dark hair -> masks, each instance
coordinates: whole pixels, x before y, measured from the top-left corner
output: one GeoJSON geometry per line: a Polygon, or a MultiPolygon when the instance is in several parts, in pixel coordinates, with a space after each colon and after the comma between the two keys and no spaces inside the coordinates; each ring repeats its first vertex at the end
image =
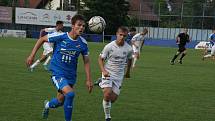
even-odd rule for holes
{"type": "Polygon", "coordinates": [[[78,14],[77,14],[73,16],[71,20],[72,25],[73,25],[77,22],[76,21],[80,20],[85,21],[84,17],[82,15],[78,14]]]}
{"type": "Polygon", "coordinates": [[[130,32],[135,31],[136,31],[136,28],[133,27],[129,29],[130,32]]]}
{"type": "Polygon", "coordinates": [[[63,21],[58,21],[57,20],[56,25],[61,24],[63,24],[63,21]]]}
{"type": "Polygon", "coordinates": [[[118,27],[117,31],[121,30],[123,32],[128,32],[128,29],[126,27],[122,26],[121,26],[119,27],[118,27]]]}

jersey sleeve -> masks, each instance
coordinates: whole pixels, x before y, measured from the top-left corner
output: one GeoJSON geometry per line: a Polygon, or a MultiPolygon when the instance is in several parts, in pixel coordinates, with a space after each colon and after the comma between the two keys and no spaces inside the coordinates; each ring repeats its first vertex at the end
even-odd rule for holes
{"type": "Polygon", "coordinates": [[[47,35],[48,37],[48,42],[53,43],[59,42],[63,40],[62,39],[63,33],[52,33],[47,35]]]}
{"type": "Polygon", "coordinates": [[[211,40],[212,40],[212,35],[214,34],[210,34],[208,39],[211,40]]]}
{"type": "Polygon", "coordinates": [[[45,32],[55,32],[56,30],[56,28],[45,28],[45,32]]]}
{"type": "Polygon", "coordinates": [[[131,40],[132,41],[137,41],[138,35],[139,34],[137,34],[133,36],[131,40]]]}
{"type": "Polygon", "coordinates": [[[110,47],[107,45],[106,45],[100,54],[100,57],[104,59],[106,59],[109,54],[110,50],[110,47]]]}
{"type": "Polygon", "coordinates": [[[81,53],[83,56],[88,56],[89,54],[89,50],[87,44],[86,44],[82,50],[81,53]]]}

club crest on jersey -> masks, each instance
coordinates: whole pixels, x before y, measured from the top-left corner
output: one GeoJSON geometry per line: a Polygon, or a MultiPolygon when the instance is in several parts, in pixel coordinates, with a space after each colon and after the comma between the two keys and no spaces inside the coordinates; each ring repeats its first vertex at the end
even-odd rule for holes
{"type": "Polygon", "coordinates": [[[76,45],[77,48],[80,48],[82,46],[80,45],[76,45]]]}

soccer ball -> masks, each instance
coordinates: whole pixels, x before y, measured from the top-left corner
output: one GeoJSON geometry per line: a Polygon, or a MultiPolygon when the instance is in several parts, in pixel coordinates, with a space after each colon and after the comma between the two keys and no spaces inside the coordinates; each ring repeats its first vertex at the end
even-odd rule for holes
{"type": "Polygon", "coordinates": [[[92,32],[99,33],[103,32],[105,28],[106,24],[105,20],[101,17],[99,16],[95,16],[91,18],[88,23],[89,27],[89,28],[92,32]]]}

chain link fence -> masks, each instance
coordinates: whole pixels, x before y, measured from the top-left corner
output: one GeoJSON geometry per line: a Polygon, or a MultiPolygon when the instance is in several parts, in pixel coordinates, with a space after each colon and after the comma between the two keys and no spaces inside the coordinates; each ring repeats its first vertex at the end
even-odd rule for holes
{"type": "Polygon", "coordinates": [[[129,13],[131,18],[136,19],[136,24],[130,26],[138,26],[137,28],[138,32],[144,29],[142,28],[145,27],[149,28],[149,32],[148,36],[149,38],[158,39],[174,39],[177,34],[182,30],[180,29],[185,27],[189,29],[189,34],[192,36],[193,40],[201,41],[203,40],[207,40],[209,34],[211,33],[215,26],[215,3],[213,2],[207,2],[207,1],[204,3],[200,2],[192,3],[184,3],[180,2],[176,3],[166,2],[143,2],[143,0],[140,4],[129,13]]]}

